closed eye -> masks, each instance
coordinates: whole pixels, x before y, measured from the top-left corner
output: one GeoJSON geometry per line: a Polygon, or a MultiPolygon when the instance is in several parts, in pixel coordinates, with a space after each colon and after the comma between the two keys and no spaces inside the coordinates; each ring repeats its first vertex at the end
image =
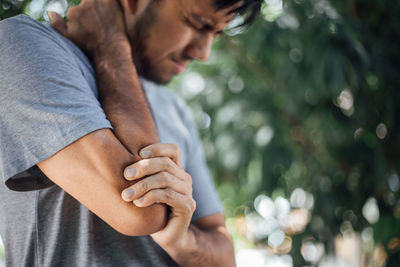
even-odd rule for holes
{"type": "MultiPolygon", "coordinates": [[[[206,23],[202,24],[202,25],[195,23],[192,22],[189,18],[185,17],[183,19],[184,23],[188,25],[190,27],[202,33],[206,33],[214,31],[214,27],[213,26],[206,23]]],[[[219,36],[223,35],[224,32],[222,30],[220,31],[215,32],[214,36],[219,36]]]]}

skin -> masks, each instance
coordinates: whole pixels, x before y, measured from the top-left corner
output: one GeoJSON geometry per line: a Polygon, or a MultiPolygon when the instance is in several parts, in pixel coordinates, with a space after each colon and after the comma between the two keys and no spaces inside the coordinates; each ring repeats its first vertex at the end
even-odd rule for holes
{"type": "Polygon", "coordinates": [[[139,152],[143,159],[125,168],[125,179],[132,180],[146,178],[124,190],[121,197],[126,201],[132,202],[139,207],[148,207],[156,203],[166,203],[171,210],[167,226],[163,229],[150,235],[180,266],[235,266],[232,242],[231,238],[226,228],[223,215],[219,213],[205,217],[191,224],[191,219],[196,207],[196,203],[192,195],[192,178],[182,167],[179,160],[179,147],[174,144],[152,144],[139,152]]]}
{"type": "Polygon", "coordinates": [[[123,234],[133,236],[146,235],[156,232],[164,227],[168,219],[167,206],[163,204],[157,204],[147,208],[141,208],[121,200],[121,191],[134,183],[126,180],[123,176],[124,167],[139,160],[138,152],[142,147],[158,142],[158,137],[146,99],[141,88],[132,58],[130,44],[126,35],[125,25],[120,7],[115,0],[97,0],[95,1],[84,1],[78,6],[68,10],[68,23],[55,13],[49,14],[55,28],[63,35],[76,43],[91,59],[96,70],[99,94],[102,106],[114,129],[113,133],[107,129],[98,130],[83,137],[63,149],[53,156],[39,163],[38,166],[52,181],[63,189],[116,230],[123,234]]]}
{"type": "MultiPolygon", "coordinates": [[[[219,35],[232,19],[234,15],[231,11],[237,8],[240,4],[216,12],[213,6],[211,0],[202,1],[188,0],[175,0],[171,1],[157,1],[156,4],[147,4],[141,13],[132,12],[132,9],[126,8],[125,13],[126,23],[129,37],[134,51],[133,58],[137,69],[140,74],[156,82],[164,84],[169,82],[173,76],[183,72],[191,61],[196,60],[205,61],[209,57],[214,38],[219,35]],[[151,16],[151,20],[147,19],[151,16]]],[[[124,0],[124,6],[129,7],[128,0],[124,0]]]]}
{"type": "MultiPolygon", "coordinates": [[[[148,114],[133,122],[132,118],[148,111],[147,102],[143,100],[136,72],[159,83],[167,83],[175,75],[184,71],[187,65],[193,60],[206,60],[209,56],[214,38],[224,29],[234,16],[231,12],[241,4],[216,12],[211,1],[179,0],[160,1],[158,5],[153,7],[146,0],[122,0],[122,8],[124,23],[120,20],[113,0],[84,0],[80,6],[74,8],[69,12],[67,25],[54,14],[50,14],[53,26],[61,33],[75,42],[88,54],[95,66],[98,73],[99,87],[103,108],[117,130],[116,135],[134,156],[136,151],[147,142],[152,143],[140,151],[140,160],[128,166],[124,171],[124,177],[130,185],[124,186],[119,175],[114,174],[129,157],[122,158],[114,168],[107,168],[111,161],[107,156],[111,149],[118,158],[114,143],[108,147],[98,148],[94,155],[102,154],[104,158],[96,162],[90,154],[71,163],[71,158],[78,156],[81,147],[72,145],[73,154],[68,155],[71,145],[38,166],[55,182],[116,229],[121,228],[121,233],[135,235],[128,228],[132,226],[143,233],[140,229],[145,228],[143,222],[150,223],[154,240],[181,266],[235,266],[234,262],[232,242],[225,225],[225,220],[223,214],[216,214],[205,217],[191,224],[191,218],[196,206],[192,194],[192,181],[190,175],[184,171],[179,160],[179,149],[176,145],[162,144],[148,140],[139,144],[130,143],[131,136],[137,136],[136,130],[143,126],[152,133],[154,124],[148,114]],[[131,212],[140,214],[144,218],[126,215],[126,222],[135,221],[124,226],[119,225],[114,213],[106,214],[111,210],[105,210],[98,198],[105,199],[111,198],[117,202],[114,194],[120,190],[120,207],[133,207],[131,212]],[[83,183],[79,170],[85,169],[89,163],[95,167],[105,163],[105,174],[91,169],[91,175],[105,177],[102,179],[85,179],[83,183]],[[165,227],[159,227],[165,217],[157,215],[151,208],[162,208],[166,205],[170,207],[170,213],[165,227]],[[103,186],[112,190],[112,194],[103,195],[98,192],[88,192],[83,189],[88,187],[92,183],[98,183],[94,188],[105,194],[103,186]],[[69,166],[68,169],[74,169],[76,173],[59,174],[60,166],[69,166]],[[153,23],[142,23],[150,13],[154,18],[153,23]],[[76,181],[66,182],[71,175],[80,176],[76,181]],[[159,220],[155,225],[147,219],[153,216],[159,220]],[[134,102],[136,108],[132,110],[132,103],[138,96],[142,100],[134,102]],[[141,35],[137,34],[139,28],[141,35]]],[[[83,147],[92,141],[93,133],[76,142],[83,147]]]]}

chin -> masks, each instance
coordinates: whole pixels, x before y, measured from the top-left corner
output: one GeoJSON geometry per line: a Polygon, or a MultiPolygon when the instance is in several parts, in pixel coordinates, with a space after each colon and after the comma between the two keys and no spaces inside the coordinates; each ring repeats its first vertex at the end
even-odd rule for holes
{"type": "Polygon", "coordinates": [[[139,73],[139,75],[157,84],[161,85],[165,85],[169,83],[175,75],[162,75],[157,73],[145,72],[143,73],[139,73]]]}
{"type": "Polygon", "coordinates": [[[161,85],[165,85],[169,83],[176,74],[169,70],[169,66],[165,66],[165,64],[159,65],[161,64],[153,64],[153,62],[146,57],[140,57],[142,58],[137,58],[134,62],[138,73],[139,75],[140,76],[157,84],[161,85]]]}

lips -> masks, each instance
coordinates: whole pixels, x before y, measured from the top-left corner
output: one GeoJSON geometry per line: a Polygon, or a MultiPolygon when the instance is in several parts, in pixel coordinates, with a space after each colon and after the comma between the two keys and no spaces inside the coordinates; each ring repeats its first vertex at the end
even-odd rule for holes
{"type": "Polygon", "coordinates": [[[179,74],[185,71],[186,69],[186,64],[182,62],[174,61],[176,60],[171,60],[173,64],[173,72],[177,74],[179,74]]]}

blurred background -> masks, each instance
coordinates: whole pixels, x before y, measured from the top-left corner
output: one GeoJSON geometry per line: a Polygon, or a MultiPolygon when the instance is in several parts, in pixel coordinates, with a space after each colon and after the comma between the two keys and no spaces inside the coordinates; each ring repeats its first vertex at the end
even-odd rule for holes
{"type": "MultiPolygon", "coordinates": [[[[400,84],[399,80],[400,62],[400,1],[380,0],[265,0],[259,19],[249,29],[235,28],[244,18],[237,18],[223,36],[216,41],[211,58],[204,64],[193,64],[186,73],[172,82],[169,87],[187,100],[192,108],[203,140],[208,162],[224,206],[229,228],[234,238],[238,267],[291,266],[400,266],[400,84]]],[[[23,13],[42,21],[47,20],[46,9],[64,14],[69,6],[80,2],[61,0],[0,0],[0,19],[23,13]]],[[[0,251],[0,258],[4,258],[4,252],[0,251]]]]}

